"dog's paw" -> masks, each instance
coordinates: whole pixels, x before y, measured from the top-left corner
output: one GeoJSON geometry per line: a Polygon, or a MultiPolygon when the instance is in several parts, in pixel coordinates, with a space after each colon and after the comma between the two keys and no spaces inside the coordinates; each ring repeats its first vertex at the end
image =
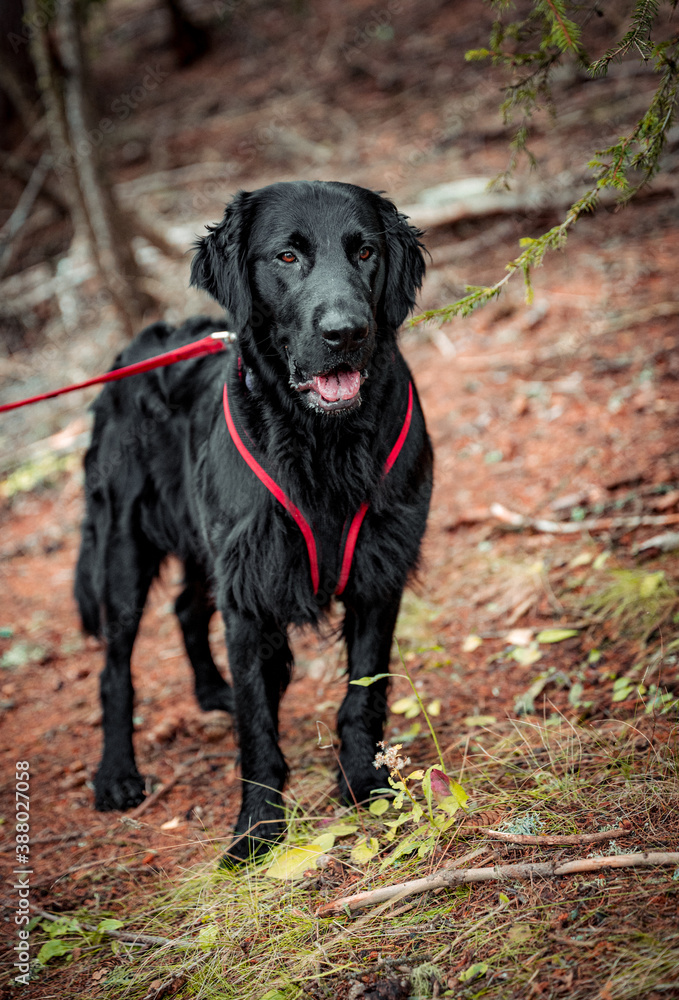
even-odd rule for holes
{"type": "Polygon", "coordinates": [[[94,782],[95,792],[95,808],[99,811],[124,811],[135,807],[143,801],[145,784],[141,775],[135,769],[123,775],[106,773],[100,770],[97,775],[94,782]]]}
{"type": "Polygon", "coordinates": [[[204,711],[211,711],[218,710],[227,712],[233,714],[234,708],[233,693],[230,686],[224,681],[223,686],[198,689],[196,691],[196,698],[200,707],[204,711]]]}

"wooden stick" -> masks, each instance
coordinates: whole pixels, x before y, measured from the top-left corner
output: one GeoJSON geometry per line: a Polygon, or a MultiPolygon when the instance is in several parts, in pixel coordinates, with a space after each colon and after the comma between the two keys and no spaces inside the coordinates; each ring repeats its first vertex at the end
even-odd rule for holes
{"type": "Polygon", "coordinates": [[[194,760],[186,764],[180,766],[172,777],[141,802],[137,807],[127,814],[127,818],[132,819],[136,819],[157,802],[162,797],[179,781],[184,777],[193,765],[203,758],[200,753],[194,760]]]}
{"type": "Polygon", "coordinates": [[[516,834],[483,827],[471,828],[490,837],[503,841],[520,844],[553,846],[566,845],[580,845],[613,839],[632,833],[631,829],[621,828],[605,831],[575,835],[538,835],[516,834]]]}
{"type": "Polygon", "coordinates": [[[535,876],[548,878],[554,876],[616,868],[669,865],[679,865],[679,852],[644,852],[644,853],[580,859],[568,862],[520,863],[459,871],[453,870],[441,871],[430,876],[349,896],[324,904],[316,911],[316,915],[324,917],[386,900],[392,895],[423,892],[445,886],[454,886],[467,883],[498,880],[530,878],[535,876]]]}
{"type": "Polygon", "coordinates": [[[527,517],[509,510],[501,504],[493,503],[490,507],[490,514],[498,520],[515,528],[527,528],[543,533],[573,534],[585,531],[602,531],[620,528],[632,530],[642,526],[661,526],[679,523],[679,514],[630,516],[622,517],[591,518],[576,522],[572,521],[558,522],[545,519],[527,517]]]}

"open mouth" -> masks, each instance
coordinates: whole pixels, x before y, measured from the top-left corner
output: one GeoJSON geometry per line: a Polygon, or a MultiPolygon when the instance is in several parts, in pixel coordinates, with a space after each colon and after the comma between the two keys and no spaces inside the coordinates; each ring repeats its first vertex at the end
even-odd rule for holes
{"type": "Polygon", "coordinates": [[[307,393],[307,402],[313,408],[323,412],[333,412],[352,409],[361,405],[361,386],[368,373],[353,370],[337,369],[332,371],[312,376],[302,381],[295,381],[293,377],[290,382],[296,390],[307,393]]]}

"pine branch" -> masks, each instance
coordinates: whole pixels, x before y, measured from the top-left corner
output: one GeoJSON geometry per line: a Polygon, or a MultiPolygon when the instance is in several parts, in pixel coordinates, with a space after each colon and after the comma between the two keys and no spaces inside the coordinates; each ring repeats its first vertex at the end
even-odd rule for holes
{"type": "MultiPolygon", "coordinates": [[[[619,191],[621,203],[627,203],[658,171],[668,132],[674,120],[679,89],[679,34],[657,44],[651,38],[660,13],[660,0],[637,0],[631,14],[629,28],[620,41],[587,67],[592,76],[605,75],[609,64],[636,46],[643,61],[654,60],[654,69],[660,80],[647,110],[627,135],[595,154],[588,166],[594,172],[595,183],[568,210],[562,222],[537,238],[524,238],[519,242],[524,251],[506,265],[506,274],[494,284],[486,286],[469,286],[465,296],[439,309],[429,310],[413,318],[411,326],[430,320],[446,322],[457,316],[465,316],[498,296],[513,275],[519,271],[523,275],[527,302],[532,300],[531,270],[542,264],[545,253],[563,247],[570,229],[583,214],[594,211],[598,205],[601,191],[608,188],[619,191]]],[[[567,0],[534,0],[530,16],[504,25],[499,18],[492,26],[489,49],[472,50],[465,55],[469,59],[492,58],[493,62],[508,67],[531,66],[530,72],[506,88],[507,95],[499,110],[507,124],[516,108],[522,107],[524,118],[511,143],[512,155],[507,169],[493,183],[507,187],[520,153],[527,154],[528,124],[541,96],[552,105],[550,75],[565,53],[573,54],[581,63],[587,60],[581,42],[581,29],[567,14],[580,8],[567,0]],[[524,42],[538,31],[541,35],[537,48],[519,53],[504,48],[507,41],[524,42]]],[[[495,7],[503,11],[509,5],[503,0],[494,0],[495,7]]],[[[670,0],[673,8],[677,0],[670,0]]]]}

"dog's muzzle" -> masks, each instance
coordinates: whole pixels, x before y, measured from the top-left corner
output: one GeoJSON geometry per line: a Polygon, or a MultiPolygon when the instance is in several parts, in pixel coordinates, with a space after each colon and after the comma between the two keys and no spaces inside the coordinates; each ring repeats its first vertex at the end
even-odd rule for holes
{"type": "Polygon", "coordinates": [[[345,366],[312,375],[306,375],[300,370],[292,358],[288,355],[290,371],[290,385],[297,391],[305,394],[305,400],[310,407],[320,412],[329,413],[354,409],[361,405],[361,387],[367,376],[367,371],[352,370],[345,366]]]}

